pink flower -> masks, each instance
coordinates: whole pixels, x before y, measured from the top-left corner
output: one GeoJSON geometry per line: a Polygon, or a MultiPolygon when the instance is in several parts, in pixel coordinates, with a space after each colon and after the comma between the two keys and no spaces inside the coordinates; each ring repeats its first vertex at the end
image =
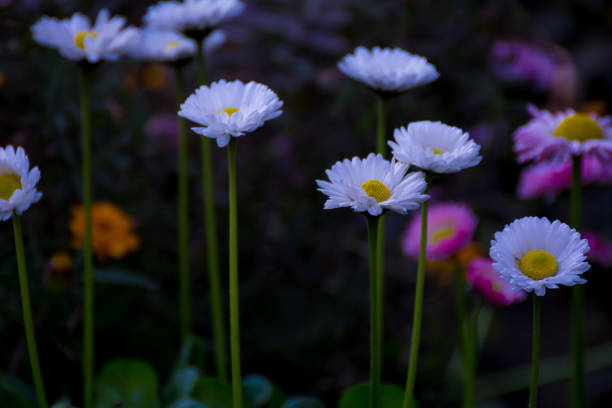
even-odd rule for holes
{"type": "MultiPolygon", "coordinates": [[[[534,164],[524,168],[519,175],[519,180],[517,188],[517,193],[520,199],[530,199],[538,197],[546,197],[551,198],[562,191],[570,188],[572,168],[572,163],[569,159],[563,162],[545,162],[534,164]]],[[[599,185],[612,184],[612,163],[603,163],[595,157],[587,156],[582,159],[582,185],[594,183],[599,185]]]]}
{"type": "Polygon", "coordinates": [[[506,41],[498,40],[493,43],[491,50],[491,55],[492,69],[495,75],[506,80],[530,82],[537,89],[543,91],[547,91],[553,86],[559,70],[559,65],[556,59],[552,54],[542,47],[536,45],[515,41],[506,41]]]}
{"type": "Polygon", "coordinates": [[[519,163],[524,163],[532,160],[536,162],[547,160],[562,162],[569,160],[573,156],[589,156],[594,157],[604,162],[612,158],[612,117],[608,116],[601,117],[595,114],[576,113],[572,108],[565,111],[551,112],[544,110],[538,110],[534,105],[528,105],[527,110],[533,118],[514,132],[514,150],[517,154],[519,163]]]}
{"type": "MultiPolygon", "coordinates": [[[[447,258],[468,245],[472,240],[478,221],[471,209],[466,205],[458,203],[441,203],[432,205],[428,212],[427,232],[428,236],[426,254],[427,260],[439,260],[447,258]]],[[[403,235],[402,247],[405,254],[414,258],[418,258],[421,226],[420,215],[415,215],[403,235]]]]}
{"type": "Polygon", "coordinates": [[[486,301],[494,307],[501,307],[509,305],[516,302],[522,301],[527,297],[524,291],[514,289],[510,283],[501,278],[500,274],[492,268],[493,261],[488,258],[480,257],[473,260],[469,265],[467,271],[467,280],[476,292],[486,301]]]}
{"type": "Polygon", "coordinates": [[[583,232],[582,234],[583,238],[587,239],[590,250],[587,254],[588,259],[595,262],[599,263],[601,266],[608,267],[612,266],[612,243],[603,240],[602,237],[595,233],[591,232],[583,232]]]}

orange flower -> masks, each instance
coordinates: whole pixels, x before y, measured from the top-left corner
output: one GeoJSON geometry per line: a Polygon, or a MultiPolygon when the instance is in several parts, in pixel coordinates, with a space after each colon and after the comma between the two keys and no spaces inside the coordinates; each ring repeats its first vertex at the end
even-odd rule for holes
{"type": "MultiPolygon", "coordinates": [[[[107,257],[118,259],[122,258],[129,252],[135,251],[140,245],[140,239],[133,231],[133,220],[119,208],[110,202],[93,203],[92,210],[92,229],[93,251],[96,256],[99,260],[103,260],[107,257]]],[[[72,209],[72,218],[70,222],[70,227],[73,237],[71,243],[72,247],[76,249],[80,249],[84,246],[85,224],[85,217],[83,205],[75,205],[72,209]]]]}

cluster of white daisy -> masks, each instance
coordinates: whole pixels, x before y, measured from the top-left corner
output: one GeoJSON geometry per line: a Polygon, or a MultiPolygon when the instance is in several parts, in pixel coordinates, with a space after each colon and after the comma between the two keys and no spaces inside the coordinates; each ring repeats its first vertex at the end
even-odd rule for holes
{"type": "Polygon", "coordinates": [[[77,12],[69,19],[60,19],[45,16],[32,26],[33,38],[40,44],[57,49],[62,56],[74,61],[86,61],[93,64],[105,60],[113,61],[122,56],[127,56],[138,60],[172,62],[192,57],[196,53],[197,45],[196,41],[203,41],[204,52],[213,50],[225,41],[225,34],[216,28],[223,22],[240,14],[246,5],[238,0],[187,0],[183,1],[164,1],[149,7],[143,19],[145,24],[143,28],[125,27],[125,18],[117,16],[111,18],[107,9],[100,11],[93,25],[87,17],[77,12]]]}
{"type": "Polygon", "coordinates": [[[37,191],[36,186],[40,178],[40,172],[37,166],[30,170],[29,160],[23,148],[19,147],[15,150],[14,146],[8,146],[4,148],[0,148],[0,221],[4,221],[10,218],[15,214],[20,215],[24,212],[34,203],[38,202],[43,194],[37,191]]]}

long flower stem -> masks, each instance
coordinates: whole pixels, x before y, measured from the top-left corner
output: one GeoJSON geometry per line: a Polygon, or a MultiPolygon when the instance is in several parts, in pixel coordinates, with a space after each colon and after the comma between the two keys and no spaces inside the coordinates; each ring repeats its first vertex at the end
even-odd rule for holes
{"type": "Polygon", "coordinates": [[[31,310],[29,289],[26,265],[24,253],[22,229],[20,219],[18,215],[14,214],[13,217],[14,236],[17,260],[21,295],[24,324],[29,357],[38,404],[40,408],[47,408],[45,392],[42,375],[39,363],[35,334],[31,310]]]}
{"type": "Polygon", "coordinates": [[[378,263],[378,239],[379,217],[374,217],[367,215],[370,267],[370,311],[371,329],[370,344],[371,348],[370,359],[370,383],[369,408],[377,408],[378,404],[381,379],[381,346],[379,314],[378,289],[379,270],[378,263]]]}
{"type": "MultiPolygon", "coordinates": [[[[377,262],[376,285],[376,298],[377,320],[376,333],[378,346],[376,350],[377,354],[378,368],[378,382],[380,385],[382,373],[382,343],[383,331],[384,309],[384,290],[385,238],[385,217],[382,215],[378,217],[377,244],[377,262]]],[[[384,158],[386,143],[386,100],[379,96],[377,107],[377,147],[378,151],[384,158]]]]}
{"type": "Polygon", "coordinates": [[[233,408],[242,408],[241,368],[240,355],[239,312],[238,255],[237,201],[236,186],[236,154],[237,142],[235,138],[232,138],[228,146],[229,193],[229,271],[230,301],[230,335],[231,357],[232,376],[233,408]]]}
{"type": "Polygon", "coordinates": [[[540,343],[540,298],[534,292],[533,297],[533,323],[532,346],[532,366],[528,408],[536,408],[538,387],[539,367],[540,343]]]}
{"type": "MultiPolygon", "coordinates": [[[[571,299],[571,330],[570,334],[571,352],[571,397],[571,408],[580,408],[587,406],[584,373],[583,346],[583,325],[582,321],[583,317],[584,289],[581,285],[577,285],[572,288],[571,299]]],[[[582,200],[582,194],[581,167],[582,163],[581,156],[573,156],[572,161],[572,180],[570,198],[570,222],[572,227],[579,231],[581,230],[582,200]]]]}
{"type": "MultiPolygon", "coordinates": [[[[214,193],[211,151],[211,140],[205,137],[201,137],[201,153],[205,224],[206,230],[207,252],[213,332],[217,378],[222,381],[227,381],[227,372],[224,319],[223,313],[219,272],[217,237],[217,232],[214,207],[214,193]]],[[[203,86],[206,82],[206,67],[203,49],[202,39],[197,39],[197,53],[198,83],[203,86]]]]}
{"type": "MultiPolygon", "coordinates": [[[[179,295],[180,327],[181,339],[184,342],[191,332],[191,284],[189,255],[188,198],[188,153],[186,119],[179,117],[178,122],[179,138],[178,161],[178,235],[179,259],[179,295]]],[[[182,68],[176,66],[176,80],[177,102],[179,106],[185,101],[185,85],[183,75],[182,68]]]]}
{"type": "Polygon", "coordinates": [[[468,326],[466,325],[464,376],[464,384],[463,407],[466,408],[473,408],[475,403],[475,380],[477,363],[478,341],[478,320],[483,301],[480,299],[475,307],[468,326]]]}
{"type": "MultiPolygon", "coordinates": [[[[405,393],[403,404],[403,408],[410,408],[413,398],[414,387],[416,376],[417,363],[419,346],[422,315],[422,307],[424,290],[425,272],[425,261],[427,238],[427,214],[428,202],[426,201],[421,204],[421,224],[420,245],[417,272],[417,278],[414,309],[410,356],[405,393]]],[[[424,193],[427,193],[429,186],[429,176],[426,176],[427,186],[424,193]]]]}
{"type": "Polygon", "coordinates": [[[91,212],[92,203],[91,170],[91,127],[90,118],[91,114],[90,103],[90,81],[88,68],[79,65],[79,76],[81,111],[82,143],[82,167],[83,201],[85,217],[85,231],[83,257],[84,272],[83,277],[83,377],[84,384],[83,397],[84,408],[93,408],[93,381],[94,359],[94,293],[91,212]]]}

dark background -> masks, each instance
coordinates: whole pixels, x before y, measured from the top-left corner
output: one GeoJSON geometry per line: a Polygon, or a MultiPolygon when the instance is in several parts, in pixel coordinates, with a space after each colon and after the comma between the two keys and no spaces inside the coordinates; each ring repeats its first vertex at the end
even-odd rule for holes
{"type": "MultiPolygon", "coordinates": [[[[244,14],[224,25],[229,41],[208,59],[211,80],[223,78],[267,83],[285,102],[283,116],[239,140],[238,167],[243,372],[267,375],[290,395],[310,393],[334,407],[343,388],[368,378],[369,324],[366,222],[349,210],[323,211],[324,198],[314,184],[335,161],[356,155],[364,156],[375,148],[375,100],[366,89],[343,76],[335,66],[341,57],[359,45],[398,46],[427,57],[440,71],[439,81],[392,100],[388,131],[414,120],[440,120],[470,131],[482,145],[483,161],[478,167],[435,180],[433,199],[467,202],[480,218],[476,239],[485,253],[493,233],[518,216],[537,215],[568,221],[567,195],[551,200],[518,201],[515,192],[519,169],[512,151],[511,132],[527,120],[526,103],[545,107],[588,107],[605,113],[612,100],[612,6],[604,1],[466,1],[271,0],[248,2],[244,14]],[[531,83],[497,76],[491,48],[499,40],[515,40],[534,47],[555,60],[567,75],[546,90],[531,83]]],[[[94,136],[94,198],[113,201],[134,218],[142,243],[140,250],[121,260],[96,265],[134,273],[142,278],[138,285],[96,284],[96,367],[115,357],[136,357],[152,362],[164,382],[179,348],[177,301],[175,191],[176,151],[172,135],[152,135],[147,124],[153,115],[176,113],[172,70],[153,68],[125,59],[101,64],[95,71],[92,97],[94,136]]],[[[52,289],[43,283],[43,270],[53,252],[70,249],[70,208],[80,197],[80,143],[78,90],[75,65],[51,50],[33,43],[29,28],[43,14],[64,18],[79,10],[92,18],[103,6],[138,26],[149,1],[0,1],[0,145],[22,145],[43,174],[39,186],[45,197],[23,216],[35,323],[49,400],[68,395],[78,404],[81,390],[81,311],[80,266],[76,255],[75,274],[64,289],[52,289]]],[[[452,289],[428,278],[424,304],[423,337],[416,391],[424,406],[456,407],[461,383],[450,361],[456,343],[452,289]]],[[[390,215],[387,221],[384,382],[405,384],[416,265],[401,254],[399,239],[410,217],[390,215]]],[[[11,225],[0,224],[0,370],[31,382],[22,323],[11,225]]],[[[531,302],[495,311],[479,360],[479,379],[530,363],[531,302]]],[[[195,332],[209,341],[211,331],[202,210],[198,136],[192,133],[190,210],[195,332]]],[[[595,265],[587,274],[586,347],[606,346],[612,337],[609,271],[595,265]]],[[[547,292],[542,305],[542,359],[561,357],[568,353],[568,288],[547,292]]],[[[583,226],[612,239],[611,191],[607,187],[585,189],[583,226]]],[[[214,147],[215,181],[222,272],[226,269],[227,180],[225,151],[214,147]]],[[[609,407],[612,400],[612,358],[609,346],[597,360],[611,365],[588,376],[591,407],[609,407]]],[[[482,406],[509,407],[525,405],[528,377],[519,380],[498,379],[497,385],[517,384],[519,391],[490,397],[482,406]]],[[[540,406],[567,406],[568,381],[541,386],[540,406]]],[[[195,66],[187,67],[188,90],[195,88],[195,66]]]]}

